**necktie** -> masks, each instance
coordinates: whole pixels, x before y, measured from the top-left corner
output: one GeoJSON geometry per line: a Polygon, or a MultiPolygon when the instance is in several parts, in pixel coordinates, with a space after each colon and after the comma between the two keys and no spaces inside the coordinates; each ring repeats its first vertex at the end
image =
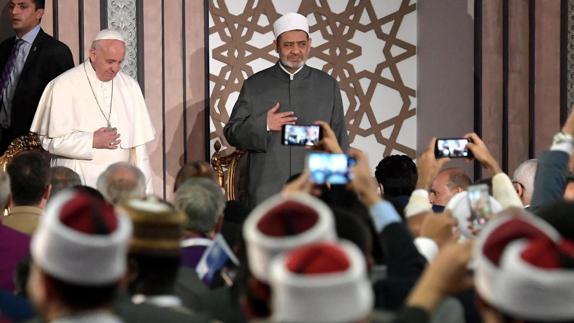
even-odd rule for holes
{"type": "Polygon", "coordinates": [[[4,102],[10,100],[10,96],[16,85],[17,76],[16,73],[16,64],[18,56],[20,49],[24,42],[22,39],[17,39],[17,40],[8,59],[0,76],[0,125],[4,128],[8,128],[10,124],[10,113],[7,108],[4,102]]]}

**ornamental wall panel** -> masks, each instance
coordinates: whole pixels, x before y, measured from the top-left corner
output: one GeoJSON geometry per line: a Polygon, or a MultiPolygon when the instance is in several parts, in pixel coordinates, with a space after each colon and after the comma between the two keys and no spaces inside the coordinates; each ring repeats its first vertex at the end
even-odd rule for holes
{"type": "Polygon", "coordinates": [[[223,128],[227,122],[244,80],[253,74],[274,64],[278,60],[273,44],[272,23],[284,13],[296,11],[306,16],[309,22],[313,47],[308,62],[310,66],[323,70],[339,81],[345,113],[345,117],[351,146],[367,151],[373,168],[383,155],[396,154],[406,154],[414,158],[416,151],[416,113],[417,105],[416,88],[417,84],[416,55],[417,30],[416,1],[408,0],[303,1],[241,0],[209,0],[209,43],[210,145],[212,150],[216,141],[220,141],[224,147],[232,149],[223,136],[223,128]]]}

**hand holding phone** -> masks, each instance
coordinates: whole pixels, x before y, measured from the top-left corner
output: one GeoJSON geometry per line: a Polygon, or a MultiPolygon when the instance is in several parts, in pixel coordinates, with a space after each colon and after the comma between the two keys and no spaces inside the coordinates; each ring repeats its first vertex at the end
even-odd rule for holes
{"type": "Polygon", "coordinates": [[[469,140],[468,138],[439,138],[436,140],[435,151],[435,158],[442,158],[446,157],[451,158],[473,158],[472,153],[467,147],[469,140]]]}
{"type": "Polygon", "coordinates": [[[467,187],[467,197],[469,202],[469,206],[471,211],[470,222],[474,230],[480,230],[486,223],[490,218],[493,212],[493,210],[490,202],[490,198],[488,186],[485,184],[480,184],[467,187]]]}
{"type": "Polygon", "coordinates": [[[282,145],[309,146],[314,146],[320,141],[322,137],[322,133],[321,126],[316,124],[310,125],[299,125],[285,124],[282,128],[282,145]]]}
{"type": "Polygon", "coordinates": [[[350,180],[350,169],[355,163],[354,159],[344,154],[310,153],[307,157],[306,166],[309,171],[311,180],[313,183],[321,185],[328,183],[336,185],[347,184],[350,180]]]}

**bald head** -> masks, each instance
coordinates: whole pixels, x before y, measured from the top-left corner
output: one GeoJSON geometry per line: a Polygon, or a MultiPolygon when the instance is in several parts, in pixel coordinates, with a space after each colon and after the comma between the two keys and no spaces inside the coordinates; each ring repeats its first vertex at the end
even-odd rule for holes
{"type": "Polygon", "coordinates": [[[520,164],[515,170],[513,174],[512,180],[516,191],[522,201],[523,205],[529,205],[531,200],[534,189],[534,183],[537,167],[537,159],[529,159],[520,164]]]}
{"type": "Polygon", "coordinates": [[[146,184],[144,174],[136,167],[124,162],[120,162],[111,165],[98,177],[97,184],[98,189],[110,203],[119,204],[133,198],[145,198],[145,188],[146,184]]]}

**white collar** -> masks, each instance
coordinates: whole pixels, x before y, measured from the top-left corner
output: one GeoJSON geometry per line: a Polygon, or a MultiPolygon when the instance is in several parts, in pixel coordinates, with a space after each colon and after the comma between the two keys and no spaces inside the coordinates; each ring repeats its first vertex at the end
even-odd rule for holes
{"type": "Polygon", "coordinates": [[[279,64],[279,65],[283,71],[287,73],[290,77],[290,80],[293,80],[295,75],[300,71],[301,71],[305,64],[301,65],[296,71],[292,73],[287,70],[280,61],[279,64]]]}

